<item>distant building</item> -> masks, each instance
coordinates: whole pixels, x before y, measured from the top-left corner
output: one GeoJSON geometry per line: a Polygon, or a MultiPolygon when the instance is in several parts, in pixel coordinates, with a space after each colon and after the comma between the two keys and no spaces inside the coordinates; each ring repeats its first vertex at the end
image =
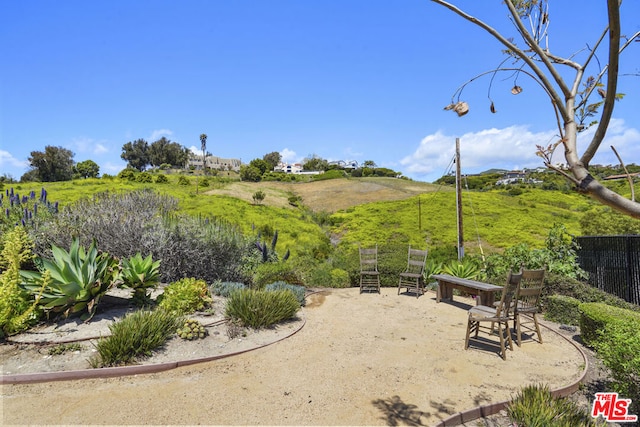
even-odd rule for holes
{"type": "Polygon", "coordinates": [[[329,165],[335,165],[340,167],[344,169],[358,169],[359,165],[357,161],[355,160],[336,160],[338,161],[333,161],[329,162],[329,165]]]}
{"type": "MultiPolygon", "coordinates": [[[[224,171],[226,170],[239,172],[241,164],[241,159],[229,159],[223,158],[216,156],[206,156],[206,164],[207,168],[212,169],[224,171]]],[[[187,166],[189,167],[193,167],[196,169],[203,169],[203,162],[202,157],[195,154],[191,154],[189,158],[187,166]]]]}
{"type": "Polygon", "coordinates": [[[304,171],[301,163],[290,164],[286,163],[279,163],[274,169],[275,172],[282,172],[290,174],[313,175],[321,174],[324,171],[304,171]]]}

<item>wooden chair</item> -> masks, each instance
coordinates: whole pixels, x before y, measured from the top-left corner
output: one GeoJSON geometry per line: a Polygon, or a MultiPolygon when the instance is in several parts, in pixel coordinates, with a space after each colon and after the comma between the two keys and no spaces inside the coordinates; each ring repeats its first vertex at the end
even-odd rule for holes
{"type": "Polygon", "coordinates": [[[474,337],[476,340],[482,323],[490,323],[489,334],[493,334],[495,323],[498,327],[498,333],[500,341],[500,356],[506,361],[506,344],[508,344],[510,350],[513,350],[513,345],[509,323],[514,317],[515,299],[519,289],[522,276],[522,271],[516,273],[510,272],[500,300],[496,307],[480,305],[471,308],[468,312],[468,321],[465,342],[465,349],[468,349],[471,333],[475,333],[474,337]]]}
{"type": "Polygon", "coordinates": [[[380,281],[378,268],[377,245],[373,248],[359,248],[360,266],[360,294],[364,291],[375,291],[380,293],[380,281]]]}
{"type": "Polygon", "coordinates": [[[526,324],[533,324],[533,327],[526,327],[532,334],[535,332],[538,338],[538,342],[542,344],[542,339],[540,331],[540,327],[536,316],[539,311],[540,298],[542,292],[545,274],[545,269],[539,269],[535,270],[522,270],[522,277],[521,286],[516,297],[517,303],[514,308],[514,329],[516,332],[516,344],[521,347],[522,337],[522,326],[526,324]]]}
{"type": "Polygon", "coordinates": [[[400,275],[398,289],[398,293],[399,295],[402,288],[406,289],[406,292],[410,292],[415,293],[417,298],[424,293],[424,277],[423,277],[428,250],[423,250],[413,249],[409,245],[407,267],[400,275]]]}

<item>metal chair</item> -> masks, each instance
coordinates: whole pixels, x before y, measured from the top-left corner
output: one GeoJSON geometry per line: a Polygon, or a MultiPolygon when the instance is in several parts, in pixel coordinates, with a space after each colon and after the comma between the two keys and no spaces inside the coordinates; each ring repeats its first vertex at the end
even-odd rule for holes
{"type": "Polygon", "coordinates": [[[360,294],[364,291],[374,291],[380,293],[380,281],[378,268],[377,245],[373,248],[359,248],[360,266],[360,294]]]}
{"type": "Polygon", "coordinates": [[[415,293],[417,298],[424,293],[424,277],[423,277],[428,251],[424,250],[413,249],[409,245],[407,266],[405,270],[401,273],[399,278],[398,295],[403,288],[408,292],[415,293]]]}
{"type": "Polygon", "coordinates": [[[496,324],[498,329],[500,352],[501,357],[506,361],[506,344],[508,344],[510,350],[513,350],[513,345],[509,323],[514,317],[515,298],[519,290],[522,277],[522,270],[517,273],[510,272],[500,300],[496,307],[480,305],[472,307],[468,312],[468,321],[465,340],[465,349],[468,349],[470,340],[471,332],[475,333],[474,338],[478,340],[478,335],[482,323],[490,323],[489,334],[492,335],[496,324]]]}

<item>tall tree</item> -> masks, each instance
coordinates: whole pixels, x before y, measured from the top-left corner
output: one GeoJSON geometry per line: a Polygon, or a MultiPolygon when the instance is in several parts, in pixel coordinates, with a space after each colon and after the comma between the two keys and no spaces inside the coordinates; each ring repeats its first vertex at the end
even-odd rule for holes
{"type": "MultiPolygon", "coordinates": [[[[605,0],[607,7],[607,19],[600,34],[596,34],[593,43],[588,43],[576,53],[566,57],[560,56],[550,50],[548,29],[550,25],[549,0],[508,0],[503,2],[515,29],[516,37],[523,41],[523,47],[519,47],[512,37],[507,37],[478,17],[470,15],[448,1],[432,0],[487,32],[506,48],[507,59],[498,68],[482,74],[494,75],[501,71],[530,78],[550,99],[555,114],[558,130],[558,141],[546,147],[538,146],[536,151],[547,167],[561,174],[575,185],[577,190],[589,195],[600,202],[633,217],[640,218],[640,203],[628,199],[602,185],[590,172],[590,163],[603,141],[613,113],[615,101],[623,96],[617,93],[620,55],[635,41],[640,40],[640,31],[628,37],[622,36],[620,14],[622,0],[605,0]],[[577,144],[577,134],[592,125],[597,127],[586,149],[580,155],[577,144]],[[558,146],[563,148],[568,170],[557,167],[551,161],[553,153],[558,146]],[[598,58],[607,58],[608,64],[600,64],[598,58]],[[582,51],[582,62],[578,62],[578,55],[582,51]],[[572,74],[572,80],[564,79],[572,74]],[[508,61],[513,66],[504,66],[508,61]]],[[[473,78],[459,88],[454,95],[451,104],[446,107],[462,117],[469,109],[469,105],[460,99],[462,90],[473,78]]],[[[522,92],[523,88],[515,84],[511,91],[514,95],[522,92]]],[[[492,101],[490,107],[492,112],[496,111],[492,101]]]]}
{"type": "Polygon", "coordinates": [[[122,151],[121,158],[128,162],[128,166],[143,172],[150,163],[149,150],[149,145],[145,139],[138,139],[132,142],[128,142],[122,146],[122,151]]]}
{"type": "Polygon", "coordinates": [[[201,148],[203,155],[203,169],[206,173],[206,149],[207,135],[203,133],[203,134],[200,135],[201,147],[201,148]]]}
{"type": "Polygon", "coordinates": [[[149,145],[149,158],[150,164],[154,167],[158,167],[164,164],[168,164],[176,168],[184,167],[188,160],[188,149],[176,142],[172,142],[165,137],[163,137],[149,145]]]}
{"type": "Polygon", "coordinates": [[[273,152],[266,154],[263,156],[263,160],[269,164],[270,168],[270,170],[272,170],[280,163],[282,158],[280,153],[278,152],[273,152]]]}
{"type": "Polygon", "coordinates": [[[86,161],[79,162],[75,165],[74,170],[77,175],[83,178],[97,178],[99,174],[99,165],[94,162],[95,161],[89,160],[84,160],[86,161]]]}
{"type": "Polygon", "coordinates": [[[71,180],[73,176],[73,169],[74,163],[73,159],[74,153],[71,151],[62,147],[46,146],[44,152],[36,151],[32,151],[31,155],[28,159],[33,170],[37,171],[36,175],[39,180],[43,182],[50,182],[71,180]]]}

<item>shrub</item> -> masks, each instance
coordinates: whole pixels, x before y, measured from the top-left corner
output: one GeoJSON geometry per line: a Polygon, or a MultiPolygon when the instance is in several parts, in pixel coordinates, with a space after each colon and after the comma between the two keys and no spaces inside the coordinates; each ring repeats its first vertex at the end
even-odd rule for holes
{"type": "Polygon", "coordinates": [[[280,281],[269,284],[265,286],[265,290],[267,291],[290,290],[294,295],[301,307],[306,305],[306,291],[305,287],[296,285],[292,285],[285,282],[280,281]]]}
{"type": "Polygon", "coordinates": [[[129,314],[119,321],[109,326],[111,332],[110,336],[99,340],[96,345],[98,355],[90,360],[90,364],[94,367],[104,367],[124,365],[134,363],[141,357],[149,357],[155,349],[162,346],[176,330],[181,322],[181,318],[166,310],[158,309],[153,311],[141,310],[129,314]]]}
{"type": "Polygon", "coordinates": [[[148,172],[140,172],[136,178],[136,181],[142,183],[152,183],[153,181],[153,176],[148,172]]]}
{"type": "Polygon", "coordinates": [[[212,300],[206,284],[203,280],[198,280],[194,278],[185,278],[172,283],[165,288],[163,293],[158,298],[159,307],[173,313],[180,315],[192,313],[203,309],[211,304],[212,300]]]}
{"type": "Polygon", "coordinates": [[[229,282],[215,281],[211,288],[212,292],[216,295],[227,298],[231,295],[231,293],[241,289],[245,289],[247,288],[244,283],[236,282],[229,282]]]}
{"type": "Polygon", "coordinates": [[[246,289],[231,293],[226,306],[226,315],[231,318],[240,320],[243,325],[257,329],[267,327],[287,319],[294,317],[297,312],[301,307],[292,291],[288,290],[267,291],[263,290],[246,289]]]}
{"type": "Polygon", "coordinates": [[[189,179],[184,176],[180,175],[178,179],[178,185],[181,185],[186,186],[190,185],[190,183],[189,179]]]}
{"type": "Polygon", "coordinates": [[[40,317],[34,302],[30,301],[30,294],[21,288],[20,268],[23,263],[30,262],[33,256],[31,250],[33,245],[23,227],[18,226],[3,236],[4,246],[0,254],[0,267],[3,271],[0,275],[0,338],[11,335],[26,329],[40,317]]]}
{"type": "Polygon", "coordinates": [[[566,398],[554,398],[547,385],[529,385],[520,390],[514,399],[508,404],[507,409],[508,416],[515,424],[525,426],[551,426],[555,427],[596,426],[595,422],[588,412],[584,410],[576,403],[566,398]]]}
{"type": "Polygon", "coordinates": [[[155,183],[161,184],[165,183],[169,183],[169,180],[167,176],[163,174],[159,175],[157,175],[155,179],[155,183]]]}
{"type": "Polygon", "coordinates": [[[338,268],[333,268],[330,273],[331,282],[331,287],[336,288],[343,288],[350,287],[351,284],[348,272],[342,269],[338,268]]]}
{"type": "Polygon", "coordinates": [[[610,369],[613,382],[609,385],[624,398],[631,399],[630,413],[636,414],[640,413],[640,317],[634,321],[618,321],[606,324],[598,339],[594,344],[598,357],[602,359],[604,365],[610,369]]]}
{"type": "Polygon", "coordinates": [[[550,321],[563,324],[578,326],[580,317],[579,306],[582,303],[577,299],[569,296],[559,295],[550,295],[546,300],[544,318],[550,321]]]}
{"type": "Polygon", "coordinates": [[[294,284],[302,284],[302,282],[292,265],[285,262],[265,262],[257,266],[253,279],[253,286],[256,288],[261,289],[265,286],[270,283],[281,281],[294,284]]]}
{"type": "Polygon", "coordinates": [[[135,169],[128,167],[124,169],[117,175],[119,179],[130,181],[135,181],[138,173],[139,172],[135,169]]]}
{"type": "Polygon", "coordinates": [[[252,196],[254,204],[261,204],[264,200],[266,196],[266,195],[263,191],[259,190],[252,195],[252,196]]]}

